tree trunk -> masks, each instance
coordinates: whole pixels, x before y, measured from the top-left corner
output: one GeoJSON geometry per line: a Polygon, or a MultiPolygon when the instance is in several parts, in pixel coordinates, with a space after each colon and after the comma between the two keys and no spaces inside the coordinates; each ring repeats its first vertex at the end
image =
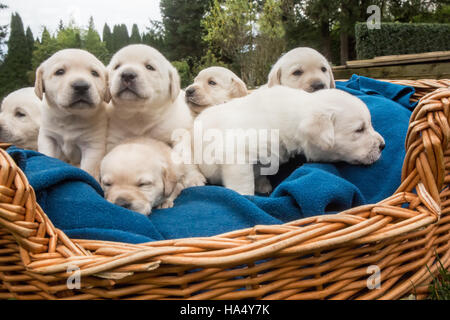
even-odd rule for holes
{"type": "Polygon", "coordinates": [[[322,51],[323,55],[327,58],[328,62],[332,60],[331,43],[331,34],[329,28],[329,22],[327,21],[322,21],[320,31],[321,29],[321,37],[323,42],[322,44],[323,48],[322,51]]]}
{"type": "Polygon", "coordinates": [[[344,30],[342,30],[340,34],[340,64],[343,65],[348,61],[349,57],[349,37],[348,33],[344,30]]]}

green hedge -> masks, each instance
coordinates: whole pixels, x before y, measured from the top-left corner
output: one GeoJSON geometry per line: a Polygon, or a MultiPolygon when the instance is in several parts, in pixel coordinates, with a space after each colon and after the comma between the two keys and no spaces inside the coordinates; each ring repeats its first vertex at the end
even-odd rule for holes
{"type": "Polygon", "coordinates": [[[370,59],[379,56],[420,53],[427,52],[450,50],[450,24],[436,24],[414,23],[385,23],[381,22],[381,29],[368,30],[366,23],[357,23],[355,27],[356,47],[357,59],[370,59]]]}

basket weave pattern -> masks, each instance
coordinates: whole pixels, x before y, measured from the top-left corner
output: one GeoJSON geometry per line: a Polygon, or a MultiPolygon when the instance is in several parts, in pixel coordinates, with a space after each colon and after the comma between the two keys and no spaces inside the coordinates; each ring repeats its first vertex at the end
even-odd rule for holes
{"type": "Polygon", "coordinates": [[[437,271],[436,254],[446,268],[450,267],[450,188],[450,151],[447,146],[450,139],[450,80],[421,80],[417,81],[391,81],[418,87],[419,104],[412,115],[406,141],[406,156],[404,160],[401,185],[392,196],[380,202],[351,209],[335,215],[325,215],[298,220],[283,225],[257,226],[212,237],[169,240],[137,245],[113,242],[70,239],[60,230],[55,227],[36,202],[35,195],[24,174],[4,150],[0,148],[0,299],[257,299],[397,299],[414,292],[418,298],[425,298],[431,277],[427,265],[432,273],[437,271]],[[368,290],[368,266],[376,265],[381,273],[380,289],[368,290]],[[81,278],[81,289],[69,290],[66,283],[74,266],[78,267],[81,278]]]}

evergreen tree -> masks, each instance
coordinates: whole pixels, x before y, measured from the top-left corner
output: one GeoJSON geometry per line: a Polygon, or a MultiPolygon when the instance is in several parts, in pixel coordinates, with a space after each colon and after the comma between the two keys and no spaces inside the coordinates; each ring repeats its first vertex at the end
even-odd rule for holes
{"type": "Polygon", "coordinates": [[[168,55],[165,40],[164,28],[161,22],[152,20],[150,21],[150,25],[151,26],[147,27],[147,32],[143,34],[142,39],[142,43],[153,47],[160,51],[160,52],[166,56],[168,55]]]}
{"type": "Polygon", "coordinates": [[[132,31],[129,43],[132,44],[138,44],[142,43],[142,39],[137,24],[133,24],[132,29],[132,31]]]}
{"type": "Polygon", "coordinates": [[[160,3],[161,14],[165,32],[166,43],[170,60],[179,60],[190,56],[197,60],[201,58],[204,53],[205,46],[202,37],[204,33],[201,23],[203,17],[207,11],[212,1],[208,0],[161,0],[160,3]]]}
{"type": "Polygon", "coordinates": [[[82,47],[94,55],[100,60],[104,63],[107,63],[109,58],[109,53],[106,47],[105,43],[102,42],[98,33],[95,28],[93,17],[90,17],[88,29],[84,38],[84,43],[82,47]]]}
{"type": "Polygon", "coordinates": [[[127,28],[125,24],[120,24],[122,25],[115,25],[113,29],[112,40],[113,45],[112,48],[113,50],[109,53],[113,54],[122,48],[128,45],[129,43],[129,36],[127,28]]]}
{"type": "Polygon", "coordinates": [[[8,43],[8,54],[6,55],[4,63],[0,66],[0,97],[1,97],[8,93],[23,87],[30,85],[27,76],[27,72],[30,66],[30,60],[31,56],[27,39],[21,18],[18,13],[12,13],[10,27],[11,28],[10,37],[8,43]]]}
{"type": "Polygon", "coordinates": [[[104,43],[105,43],[107,49],[111,54],[114,50],[113,45],[112,33],[110,28],[108,24],[106,22],[103,28],[103,36],[102,38],[104,43]]]}

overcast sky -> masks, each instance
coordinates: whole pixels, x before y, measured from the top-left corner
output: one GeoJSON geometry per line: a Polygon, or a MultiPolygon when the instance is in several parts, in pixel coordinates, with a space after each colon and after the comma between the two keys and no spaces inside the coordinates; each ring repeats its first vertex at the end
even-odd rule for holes
{"type": "Polygon", "coordinates": [[[55,32],[61,19],[66,23],[73,18],[78,25],[83,26],[88,26],[89,17],[93,15],[96,28],[102,34],[103,27],[106,21],[110,25],[111,29],[114,24],[126,23],[130,34],[132,25],[134,23],[138,24],[141,33],[146,30],[145,27],[149,25],[149,19],[157,20],[161,20],[159,5],[159,0],[0,0],[0,3],[6,4],[9,8],[5,10],[0,10],[0,25],[9,24],[12,12],[19,12],[25,27],[30,26],[35,37],[40,37],[44,24],[51,32],[55,32]]]}

